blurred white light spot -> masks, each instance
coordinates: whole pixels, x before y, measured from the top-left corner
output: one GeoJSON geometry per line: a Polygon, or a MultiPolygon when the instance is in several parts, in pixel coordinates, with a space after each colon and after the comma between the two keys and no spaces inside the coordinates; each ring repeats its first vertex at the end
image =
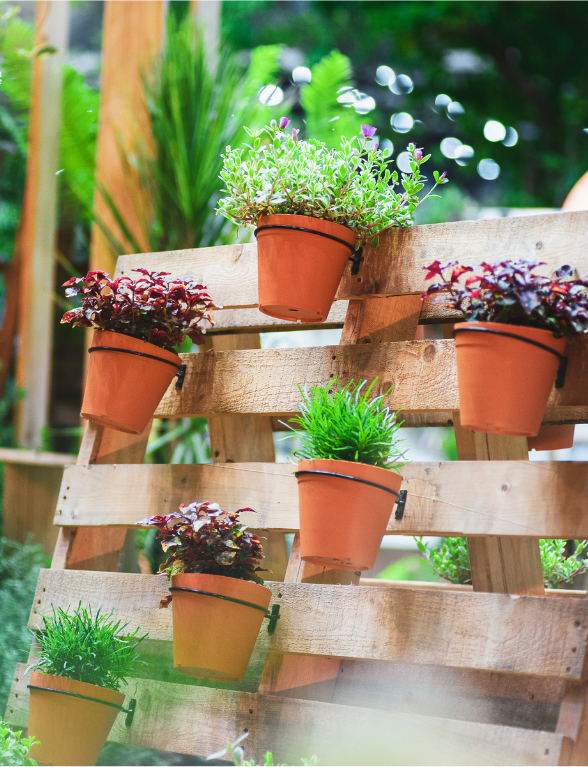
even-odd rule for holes
{"type": "Polygon", "coordinates": [[[374,98],[364,93],[360,93],[359,96],[354,105],[355,111],[359,114],[363,115],[368,113],[376,108],[376,103],[374,98]]]}
{"type": "Polygon", "coordinates": [[[386,138],[381,142],[380,149],[383,150],[388,150],[390,154],[394,152],[394,148],[393,144],[390,139],[386,138]]]}
{"type": "Polygon", "coordinates": [[[480,161],[477,167],[478,173],[483,179],[488,180],[494,180],[499,177],[500,171],[500,167],[494,160],[490,159],[484,159],[480,161]]]}
{"type": "Polygon", "coordinates": [[[441,141],[440,148],[444,156],[450,159],[454,159],[456,151],[463,143],[458,139],[453,137],[447,137],[441,141]]]}
{"type": "Polygon", "coordinates": [[[494,120],[488,120],[484,127],[484,137],[491,142],[503,141],[506,136],[506,129],[504,125],[498,121],[494,120]]]}
{"type": "Polygon", "coordinates": [[[411,156],[409,152],[406,151],[399,154],[396,161],[397,166],[402,172],[407,173],[412,173],[410,162],[411,156]]]}
{"type": "Polygon", "coordinates": [[[282,89],[275,85],[268,85],[261,88],[258,95],[259,101],[266,106],[274,106],[278,105],[283,101],[284,95],[282,89]]]}
{"type": "Polygon", "coordinates": [[[64,170],[65,169],[60,169],[62,170],[58,170],[55,175],[57,175],[61,174],[64,170]]]}
{"type": "Polygon", "coordinates": [[[394,81],[389,83],[389,87],[391,91],[397,95],[403,95],[413,92],[414,86],[412,79],[408,75],[402,74],[398,76],[394,81]]]}
{"type": "Polygon", "coordinates": [[[464,166],[467,165],[469,160],[473,157],[474,151],[472,147],[468,145],[462,144],[456,148],[454,154],[454,158],[458,165],[464,166]]]}
{"type": "Polygon", "coordinates": [[[337,98],[338,103],[340,103],[346,106],[350,106],[354,105],[360,95],[358,91],[350,87],[346,87],[339,90],[340,95],[337,98]]]}
{"type": "Polygon", "coordinates": [[[506,146],[509,147],[515,146],[518,142],[518,134],[516,130],[509,126],[506,130],[506,134],[505,138],[502,143],[506,146]]]}
{"type": "Polygon", "coordinates": [[[488,69],[491,64],[491,60],[487,57],[482,57],[473,51],[465,49],[451,49],[444,52],[443,61],[443,68],[450,73],[459,74],[479,74],[488,69]]]}
{"type": "Polygon", "coordinates": [[[446,108],[451,102],[452,104],[452,99],[446,94],[438,94],[435,100],[435,111],[446,108]]]}
{"type": "Polygon", "coordinates": [[[310,83],[312,75],[310,69],[303,66],[299,66],[294,68],[291,75],[293,83],[297,84],[310,83]]]}
{"type": "Polygon", "coordinates": [[[452,101],[447,107],[447,112],[450,117],[453,117],[461,115],[465,113],[465,110],[461,103],[456,101],[452,101]]]}
{"type": "Polygon", "coordinates": [[[377,68],[375,78],[377,83],[383,86],[389,85],[395,81],[396,77],[394,70],[387,66],[383,65],[377,68]]]}
{"type": "Polygon", "coordinates": [[[390,119],[391,126],[397,133],[406,133],[412,129],[414,124],[413,117],[409,113],[401,112],[402,113],[393,114],[390,119]]]}

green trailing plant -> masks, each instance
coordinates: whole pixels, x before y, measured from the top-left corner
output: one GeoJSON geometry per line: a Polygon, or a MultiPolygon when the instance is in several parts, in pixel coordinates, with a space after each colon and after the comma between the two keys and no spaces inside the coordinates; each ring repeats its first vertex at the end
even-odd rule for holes
{"type": "MultiPolygon", "coordinates": [[[[258,89],[275,79],[278,68],[279,46],[263,46],[252,50],[250,64],[245,71],[236,56],[224,50],[220,51],[216,63],[210,60],[195,22],[191,17],[178,21],[173,14],[168,14],[163,52],[144,81],[149,117],[149,135],[147,139],[138,138],[133,146],[120,146],[121,155],[128,171],[139,173],[141,191],[150,201],[152,207],[146,216],[142,197],[137,197],[135,204],[144,239],[153,251],[170,250],[209,246],[234,238],[234,228],[214,216],[214,206],[222,185],[219,176],[222,166],[221,153],[228,144],[240,143],[245,137],[243,124],[263,125],[272,110],[258,100],[258,89]]],[[[114,203],[111,190],[100,187],[100,191],[122,234],[122,240],[102,222],[98,222],[116,254],[141,252],[145,249],[132,233],[130,224],[114,203]]]]}
{"type": "Polygon", "coordinates": [[[409,144],[411,173],[399,173],[389,168],[390,150],[381,151],[372,139],[376,129],[366,125],[361,125],[361,133],[348,140],[343,136],[336,150],[315,139],[303,140],[298,138],[298,130],[286,131],[290,121],[284,116],[278,122],[272,120],[270,125],[256,131],[247,129],[251,142],[233,150],[229,145],[223,157],[222,179],[226,185],[216,211],[237,225],[256,224],[261,217],[276,214],[304,215],[334,222],[348,227],[356,233],[358,246],[369,241],[375,246],[380,233],[392,227],[411,225],[413,212],[433,191],[438,185],[446,182],[445,174],[434,172],[435,182],[427,193],[419,199],[419,193],[424,189],[426,178],[421,172],[421,165],[429,159],[415,144],[409,144]],[[402,191],[395,191],[399,184],[402,191]]]}
{"type": "MultiPolygon", "coordinates": [[[[582,560],[582,555],[588,547],[588,541],[575,541],[576,549],[572,556],[566,556],[566,549],[567,541],[560,539],[544,539],[539,541],[544,583],[547,588],[556,588],[560,585],[570,581],[576,576],[588,570],[588,557],[582,560]]],[[[421,537],[415,539],[418,547],[425,559],[439,576],[454,583],[463,584],[471,584],[471,575],[468,549],[466,537],[446,537],[438,546],[432,546],[428,543],[424,543],[421,537]]]]}
{"type": "Polygon", "coordinates": [[[142,663],[137,647],[148,635],[139,636],[139,627],[132,632],[126,631],[128,624],[121,621],[108,620],[112,614],[102,613],[100,607],[93,616],[91,608],[82,607],[81,601],[73,613],[52,606],[52,616],[44,616],[44,629],[36,634],[40,650],[38,661],[31,667],[45,674],[59,676],[118,691],[134,673],[137,664],[142,663]]]}
{"type": "MultiPolygon", "coordinates": [[[[154,527],[158,530],[157,537],[169,558],[159,566],[159,573],[165,573],[170,580],[175,575],[185,573],[198,573],[223,576],[263,583],[258,573],[266,571],[260,565],[263,555],[261,540],[258,536],[250,532],[239,521],[239,514],[244,511],[253,512],[249,507],[233,512],[223,511],[217,503],[195,502],[188,505],[182,504],[179,511],[166,516],[157,515],[141,520],[138,525],[146,527],[154,527]]],[[[167,607],[171,601],[171,595],[161,599],[160,607],[167,607]]]]}
{"type": "Polygon", "coordinates": [[[0,764],[10,767],[36,767],[37,763],[35,760],[28,756],[31,747],[39,742],[33,737],[22,737],[22,732],[13,730],[9,722],[4,722],[0,717],[0,764]]]}
{"type": "Polygon", "coordinates": [[[301,447],[293,453],[298,459],[331,459],[358,462],[396,471],[406,464],[397,433],[402,422],[397,422],[397,414],[384,405],[383,397],[391,392],[391,388],[382,395],[374,396],[372,394],[377,378],[364,390],[366,380],[356,385],[352,381],[342,387],[337,379],[327,387],[312,386],[310,390],[298,386],[302,399],[299,405],[300,414],[289,421],[301,429],[290,428],[300,438],[301,447]]]}

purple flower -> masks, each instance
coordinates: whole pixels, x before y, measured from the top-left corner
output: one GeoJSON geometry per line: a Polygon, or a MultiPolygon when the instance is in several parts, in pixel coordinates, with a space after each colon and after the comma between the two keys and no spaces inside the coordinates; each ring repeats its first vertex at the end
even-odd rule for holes
{"type": "Polygon", "coordinates": [[[292,128],[292,138],[293,138],[296,143],[298,139],[298,137],[299,129],[292,128]]]}
{"type": "Polygon", "coordinates": [[[371,126],[361,124],[361,132],[366,139],[370,139],[374,136],[376,132],[376,128],[371,126]]]}
{"type": "Polygon", "coordinates": [[[422,149],[418,148],[414,150],[414,154],[413,155],[415,160],[419,161],[422,160],[423,154],[422,149]]]}
{"type": "Polygon", "coordinates": [[[285,130],[283,129],[287,128],[291,121],[286,117],[284,116],[280,118],[278,126],[280,130],[285,130]]]}

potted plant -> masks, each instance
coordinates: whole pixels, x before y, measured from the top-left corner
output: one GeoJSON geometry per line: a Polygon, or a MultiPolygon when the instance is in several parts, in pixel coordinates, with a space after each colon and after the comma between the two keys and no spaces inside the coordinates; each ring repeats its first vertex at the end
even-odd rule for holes
{"type": "Polygon", "coordinates": [[[563,266],[551,276],[545,276],[534,271],[545,263],[505,260],[492,265],[485,263],[474,266],[459,266],[456,262],[442,265],[436,260],[427,269],[426,279],[438,278],[442,281],[430,286],[425,295],[449,291],[449,306],[465,315],[465,322],[457,324],[454,330],[460,400],[461,423],[465,428],[491,433],[532,437],[538,434],[544,412],[554,381],[559,389],[564,384],[566,360],[564,353],[567,339],[586,333],[588,328],[588,281],[579,277],[571,267],[563,266]],[[470,273],[463,285],[459,281],[465,273],[470,273]]]}
{"type": "Polygon", "coordinates": [[[397,434],[400,425],[394,412],[383,404],[383,395],[372,396],[376,380],[363,392],[366,380],[355,386],[353,380],[343,387],[335,380],[335,389],[314,386],[308,391],[299,387],[302,397],[299,415],[290,421],[301,428],[295,432],[301,440],[301,447],[293,453],[300,459],[297,473],[299,491],[301,559],[312,563],[343,570],[364,571],[373,568],[392,510],[399,496],[402,479],[398,469],[406,464],[397,434]]]}
{"type": "Polygon", "coordinates": [[[37,762],[29,756],[30,749],[36,742],[35,737],[22,737],[22,731],[13,731],[9,722],[4,722],[0,716],[0,764],[12,767],[37,767],[37,762]]]}
{"type": "Polygon", "coordinates": [[[143,432],[172,380],[180,370],[183,361],[173,349],[189,337],[196,344],[203,343],[202,322],[212,323],[210,311],[215,307],[204,286],[189,280],[167,280],[168,273],[136,269],[142,275],[136,280],[123,276],[113,280],[103,271],[91,271],[83,278],[73,278],[64,283],[67,298],[81,297],[81,306],[66,312],[60,322],[94,329],[81,415],[89,420],[123,432],[138,434],[143,432]]]}
{"type": "Polygon", "coordinates": [[[138,628],[131,633],[125,631],[128,624],[113,621],[99,610],[93,616],[90,609],[83,608],[80,603],[74,613],[53,607],[53,616],[44,616],[44,629],[36,635],[40,651],[39,659],[33,666],[30,684],[29,730],[41,740],[31,748],[31,756],[43,764],[64,765],[95,765],[119,710],[129,713],[123,706],[125,695],[120,689],[132,674],[139,660],[138,645],[146,637],[138,637],[138,628]]]}
{"type": "Polygon", "coordinates": [[[266,615],[272,593],[264,584],[258,573],[263,571],[260,565],[263,555],[260,539],[239,522],[239,513],[254,511],[247,508],[232,512],[222,511],[218,504],[207,502],[182,504],[179,511],[166,516],[155,516],[142,520],[139,525],[157,528],[162,547],[170,555],[158,570],[171,581],[171,595],[161,600],[160,607],[167,607],[173,599],[173,627],[174,667],[180,672],[193,677],[221,681],[239,681],[243,678],[263,620],[266,615]]]}
{"type": "Polygon", "coordinates": [[[285,131],[291,121],[283,117],[255,133],[246,129],[253,142],[235,150],[228,147],[221,176],[226,186],[226,196],[220,200],[217,212],[239,225],[248,224],[257,225],[259,292],[259,308],[267,315],[287,320],[314,323],[325,321],[349,257],[369,241],[374,246],[380,233],[389,228],[411,225],[413,211],[438,185],[446,182],[445,175],[435,172],[435,184],[428,194],[418,200],[426,178],[421,172],[421,165],[429,159],[413,144],[409,145],[411,173],[403,173],[400,182],[403,192],[394,191],[399,182],[398,172],[390,170],[390,150],[380,151],[373,138],[376,128],[362,125],[362,134],[349,140],[342,138],[340,149],[330,149],[318,140],[300,140],[296,128],[290,136],[285,131]]]}

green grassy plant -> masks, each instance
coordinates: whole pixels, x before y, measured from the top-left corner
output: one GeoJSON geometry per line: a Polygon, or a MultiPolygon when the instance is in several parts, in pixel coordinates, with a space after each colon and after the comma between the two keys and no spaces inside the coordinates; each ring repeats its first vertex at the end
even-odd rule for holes
{"type": "Polygon", "coordinates": [[[53,606],[53,617],[44,616],[44,631],[36,636],[40,647],[40,657],[34,668],[46,674],[60,676],[118,691],[133,673],[137,663],[141,663],[137,647],[147,636],[138,637],[138,627],[132,633],[124,632],[128,624],[107,620],[111,616],[103,613],[99,610],[93,616],[91,609],[82,608],[81,601],[73,614],[53,606]]]}
{"type": "MultiPolygon", "coordinates": [[[[582,559],[582,555],[588,547],[588,541],[575,541],[576,549],[573,556],[566,556],[566,547],[567,541],[562,539],[544,539],[539,542],[544,581],[546,588],[556,588],[562,584],[570,581],[576,576],[587,571],[588,565],[588,558],[582,559]]],[[[441,577],[451,582],[461,584],[472,584],[467,539],[459,537],[447,537],[437,546],[431,546],[423,542],[421,537],[415,540],[420,551],[436,573],[441,577]]]]}
{"type": "Polygon", "coordinates": [[[28,756],[31,747],[37,742],[34,737],[30,738],[23,738],[21,731],[13,731],[9,723],[4,721],[0,717],[0,764],[11,767],[32,766],[36,766],[37,762],[28,756]]]}
{"type": "Polygon", "coordinates": [[[293,452],[298,459],[334,459],[358,462],[396,471],[406,464],[397,434],[400,425],[397,421],[397,415],[383,404],[383,395],[371,396],[377,378],[363,391],[366,380],[355,386],[353,381],[342,387],[338,380],[333,381],[336,388],[312,386],[309,393],[307,386],[298,388],[303,399],[299,404],[300,414],[290,421],[300,427],[298,431],[289,426],[301,439],[301,448],[293,452]]]}

